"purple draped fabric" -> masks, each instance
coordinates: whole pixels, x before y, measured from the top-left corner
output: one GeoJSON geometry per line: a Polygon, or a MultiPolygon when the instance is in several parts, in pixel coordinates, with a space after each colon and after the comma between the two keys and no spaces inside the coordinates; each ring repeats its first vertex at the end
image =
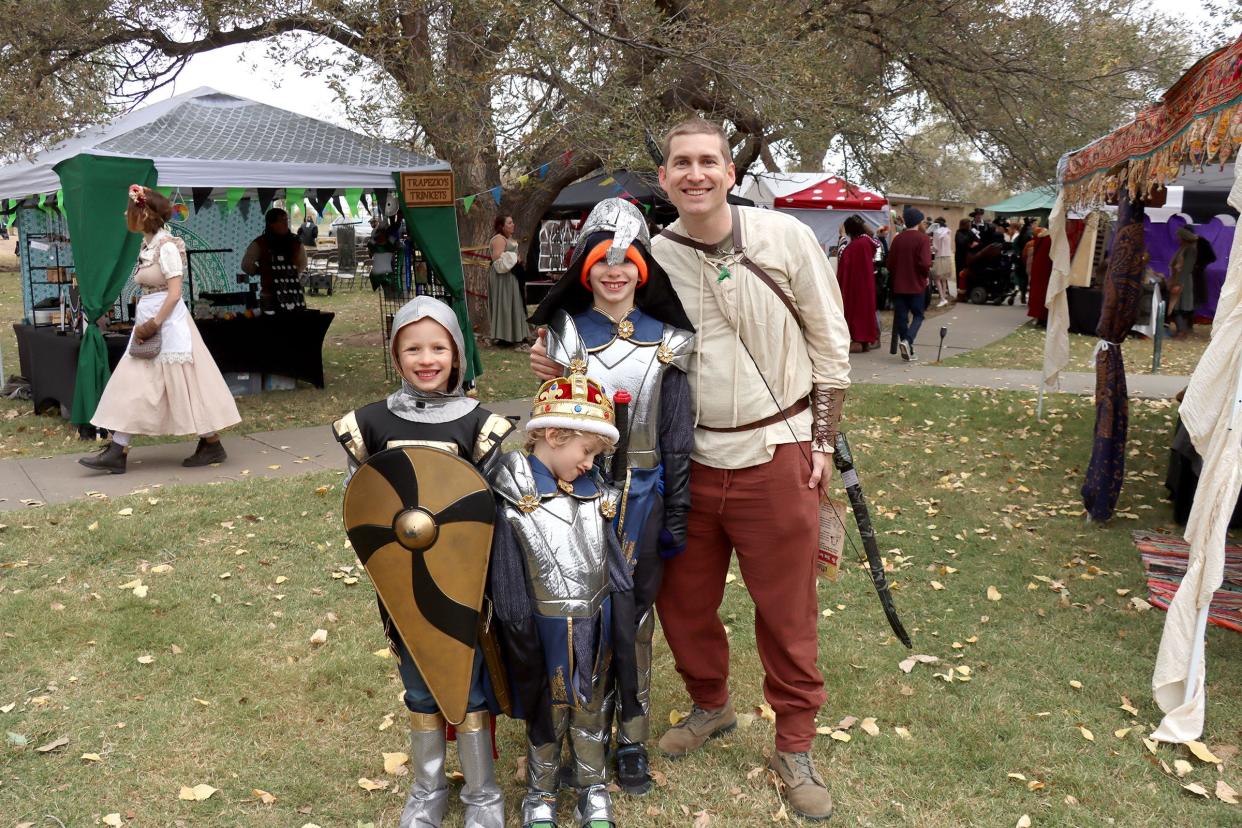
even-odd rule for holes
{"type": "Polygon", "coordinates": [[[1124,481],[1126,444],[1128,427],[1128,396],[1122,352],[1119,346],[1137,319],[1142,291],[1144,242],[1143,210],[1141,202],[1131,203],[1123,187],[1118,206],[1118,228],[1114,238],[1103,287],[1103,306],[1096,333],[1109,346],[1098,352],[1096,363],[1096,420],[1092,453],[1081,492],[1084,504],[1091,519],[1102,522],[1112,517],[1124,481]]]}
{"type": "Polygon", "coordinates": [[[1217,258],[1205,271],[1207,294],[1196,308],[1196,315],[1208,319],[1214,318],[1217,301],[1224,281],[1235,228],[1226,224],[1218,217],[1197,226],[1190,223],[1183,216],[1175,215],[1166,223],[1152,223],[1149,218],[1144,220],[1144,238],[1146,247],[1151,256],[1151,266],[1158,272],[1167,276],[1170,263],[1179,245],[1177,231],[1184,226],[1188,226],[1210,243],[1217,258]]]}

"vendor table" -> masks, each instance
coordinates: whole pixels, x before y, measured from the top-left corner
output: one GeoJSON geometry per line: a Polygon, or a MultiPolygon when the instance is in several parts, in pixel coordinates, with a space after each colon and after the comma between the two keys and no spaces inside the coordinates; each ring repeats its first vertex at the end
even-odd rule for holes
{"type": "MultiPolygon", "coordinates": [[[[222,372],[249,372],[275,374],[304,380],[320,388],[324,387],[322,352],[323,341],[334,317],[333,313],[309,310],[248,318],[195,320],[209,352],[222,372]]],[[[71,332],[61,333],[57,327],[15,324],[21,370],[30,382],[36,412],[56,403],[68,410],[72,405],[81,336],[71,332]]],[[[128,335],[105,335],[111,369],[115,368],[128,346],[128,335]]]]}

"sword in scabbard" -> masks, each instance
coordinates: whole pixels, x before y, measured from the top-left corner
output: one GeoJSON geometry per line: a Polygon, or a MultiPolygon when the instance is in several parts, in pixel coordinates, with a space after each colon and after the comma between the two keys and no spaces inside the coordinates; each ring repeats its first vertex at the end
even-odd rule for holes
{"type": "Polygon", "coordinates": [[[835,450],[833,457],[834,463],[841,475],[863,545],[871,578],[890,626],[900,641],[908,648],[912,648],[911,639],[898,617],[884,569],[869,511],[846,436],[842,431],[836,435],[835,450]]]}

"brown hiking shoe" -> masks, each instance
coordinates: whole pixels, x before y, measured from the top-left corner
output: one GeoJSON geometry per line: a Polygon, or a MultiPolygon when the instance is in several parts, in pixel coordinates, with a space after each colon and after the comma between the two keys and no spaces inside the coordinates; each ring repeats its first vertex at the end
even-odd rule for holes
{"type": "Polygon", "coordinates": [[[728,733],[736,729],[737,718],[729,701],[723,707],[716,709],[707,709],[694,705],[690,714],[663,734],[658,743],[660,750],[669,758],[678,758],[702,747],[708,740],[728,733]]]}
{"type": "Polygon", "coordinates": [[[832,800],[825,783],[814,766],[810,752],[787,753],[776,750],[770,761],[770,767],[776,772],[786,788],[786,794],[790,807],[800,816],[814,820],[826,820],[832,815],[832,800]]]}

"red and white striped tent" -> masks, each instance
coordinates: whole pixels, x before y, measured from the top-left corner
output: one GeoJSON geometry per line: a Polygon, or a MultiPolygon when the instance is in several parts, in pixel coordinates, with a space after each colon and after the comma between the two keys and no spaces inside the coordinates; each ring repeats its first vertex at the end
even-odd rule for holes
{"type": "Polygon", "coordinates": [[[841,177],[823,172],[811,173],[763,173],[747,176],[745,182],[735,191],[741,196],[752,200],[758,206],[789,213],[812,228],[825,251],[837,244],[841,225],[848,216],[856,214],[872,227],[877,228],[886,225],[889,220],[887,199],[882,195],[854,184],[841,177]]]}

